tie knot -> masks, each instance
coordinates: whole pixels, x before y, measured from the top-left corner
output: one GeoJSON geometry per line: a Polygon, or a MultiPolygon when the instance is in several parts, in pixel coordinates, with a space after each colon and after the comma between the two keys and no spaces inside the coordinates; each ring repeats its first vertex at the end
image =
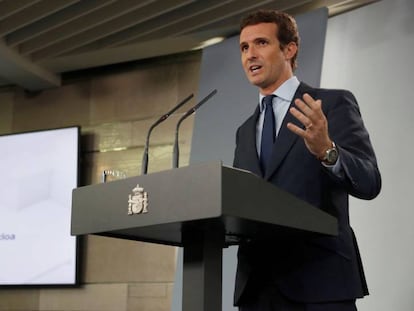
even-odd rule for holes
{"type": "Polygon", "coordinates": [[[266,107],[272,106],[273,100],[273,98],[276,96],[272,94],[273,95],[268,95],[263,98],[262,102],[263,110],[266,107]]]}

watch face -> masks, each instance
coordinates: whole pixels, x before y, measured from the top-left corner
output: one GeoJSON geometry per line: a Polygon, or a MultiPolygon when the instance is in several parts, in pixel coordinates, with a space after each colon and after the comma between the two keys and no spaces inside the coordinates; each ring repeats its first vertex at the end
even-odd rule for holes
{"type": "Polygon", "coordinates": [[[330,149],[327,153],[327,162],[331,163],[335,163],[338,157],[338,152],[336,148],[334,148],[330,149]]]}

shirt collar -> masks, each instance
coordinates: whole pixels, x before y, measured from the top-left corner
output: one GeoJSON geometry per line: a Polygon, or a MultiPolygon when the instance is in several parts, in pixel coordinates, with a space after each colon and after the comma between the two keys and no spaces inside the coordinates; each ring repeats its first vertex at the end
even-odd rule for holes
{"type": "MultiPolygon", "coordinates": [[[[273,94],[279,98],[285,101],[291,102],[297,89],[298,88],[300,83],[296,76],[293,76],[287,80],[278,88],[271,94],[273,94]]],[[[262,101],[265,96],[261,94],[259,94],[259,106],[261,113],[263,109],[262,102],[262,101]]]]}

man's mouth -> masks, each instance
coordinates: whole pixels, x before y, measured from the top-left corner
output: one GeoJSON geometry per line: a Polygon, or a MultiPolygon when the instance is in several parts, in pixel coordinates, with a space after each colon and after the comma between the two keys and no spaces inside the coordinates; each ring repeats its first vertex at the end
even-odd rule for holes
{"type": "Polygon", "coordinates": [[[259,71],[262,67],[263,66],[257,65],[252,65],[249,67],[249,71],[252,73],[255,73],[259,71]]]}

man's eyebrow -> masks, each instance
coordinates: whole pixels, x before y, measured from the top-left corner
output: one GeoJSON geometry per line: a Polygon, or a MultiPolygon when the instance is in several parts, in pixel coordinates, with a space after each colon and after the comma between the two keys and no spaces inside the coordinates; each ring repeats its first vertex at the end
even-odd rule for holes
{"type": "Polygon", "coordinates": [[[252,41],[255,42],[264,40],[265,41],[269,41],[269,38],[265,37],[257,37],[252,41]]]}

